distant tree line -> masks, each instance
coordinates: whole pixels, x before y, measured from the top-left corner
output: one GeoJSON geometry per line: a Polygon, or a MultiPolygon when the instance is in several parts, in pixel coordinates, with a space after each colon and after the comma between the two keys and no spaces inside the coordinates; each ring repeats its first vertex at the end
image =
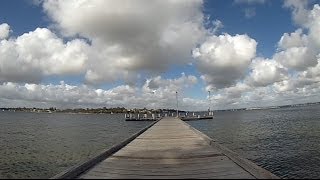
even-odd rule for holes
{"type": "MultiPolygon", "coordinates": [[[[64,109],[59,109],[55,107],[45,108],[38,108],[34,107],[30,108],[24,107],[19,107],[15,108],[0,108],[1,111],[6,111],[25,112],[48,112],[52,113],[53,112],[72,113],[98,113],[96,114],[103,113],[109,113],[107,114],[114,113],[167,113],[176,112],[176,110],[174,109],[154,109],[140,108],[127,109],[123,107],[115,107],[109,108],[105,107],[99,108],[78,108],[70,109],[72,108],[64,109]]],[[[181,112],[186,112],[184,111],[178,111],[181,112]]]]}

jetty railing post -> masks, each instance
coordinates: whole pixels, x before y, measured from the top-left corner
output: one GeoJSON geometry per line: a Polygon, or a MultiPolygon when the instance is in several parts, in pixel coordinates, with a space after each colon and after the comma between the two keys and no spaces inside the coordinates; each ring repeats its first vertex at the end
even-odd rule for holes
{"type": "Polygon", "coordinates": [[[176,95],[177,107],[177,117],[179,117],[178,110],[178,92],[176,90],[176,95]]]}
{"type": "Polygon", "coordinates": [[[210,109],[211,105],[210,92],[211,91],[208,91],[209,95],[208,99],[209,101],[209,110],[208,114],[210,117],[211,113],[211,110],[210,109]]]}

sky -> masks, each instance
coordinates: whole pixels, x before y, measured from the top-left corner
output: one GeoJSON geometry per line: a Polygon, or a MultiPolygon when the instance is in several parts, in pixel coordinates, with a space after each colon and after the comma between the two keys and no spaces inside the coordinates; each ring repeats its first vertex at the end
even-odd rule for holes
{"type": "Polygon", "coordinates": [[[226,0],[222,1],[192,0],[121,0],[117,1],[105,0],[1,0],[0,5],[0,107],[31,107],[84,108],[90,107],[161,108],[176,108],[176,91],[180,110],[228,109],[273,106],[320,101],[320,37],[320,0],[286,0],[282,1],[262,0],[226,0]]]}

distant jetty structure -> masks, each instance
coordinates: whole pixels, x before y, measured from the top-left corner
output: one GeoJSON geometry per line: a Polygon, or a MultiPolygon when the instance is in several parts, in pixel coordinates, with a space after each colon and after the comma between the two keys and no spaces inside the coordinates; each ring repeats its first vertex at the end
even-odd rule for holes
{"type": "Polygon", "coordinates": [[[164,117],[178,117],[182,120],[184,121],[197,120],[209,119],[213,119],[213,112],[204,113],[186,112],[178,112],[178,116],[176,112],[172,112],[170,113],[125,113],[124,116],[126,121],[155,121],[160,119],[164,117]]]}
{"type": "Polygon", "coordinates": [[[128,121],[155,121],[160,119],[161,118],[161,114],[151,113],[153,114],[149,115],[146,113],[127,113],[123,116],[125,116],[125,120],[128,121]]]}

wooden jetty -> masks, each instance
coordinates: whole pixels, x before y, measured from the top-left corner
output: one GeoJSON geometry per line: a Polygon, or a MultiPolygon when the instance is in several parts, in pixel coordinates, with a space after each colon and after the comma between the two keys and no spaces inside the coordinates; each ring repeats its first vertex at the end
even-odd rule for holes
{"type": "Polygon", "coordinates": [[[171,117],[167,117],[153,123],[127,140],[102,153],[98,156],[57,175],[52,179],[66,179],[70,178],[91,179],[111,178],[120,179],[161,179],[176,178],[181,179],[190,178],[194,179],[202,178],[219,179],[223,178],[250,179],[278,179],[278,177],[248,160],[241,157],[237,154],[226,148],[220,145],[214,140],[205,135],[184,122],[180,119],[171,117]]]}

